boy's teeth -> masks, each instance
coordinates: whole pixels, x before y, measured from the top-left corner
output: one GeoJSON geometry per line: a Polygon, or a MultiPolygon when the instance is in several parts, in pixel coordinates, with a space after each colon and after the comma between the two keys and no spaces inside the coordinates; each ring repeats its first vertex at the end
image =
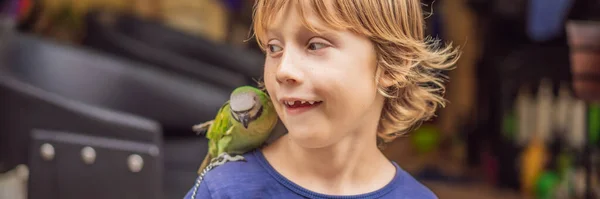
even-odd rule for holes
{"type": "Polygon", "coordinates": [[[307,104],[313,105],[318,102],[320,101],[307,101],[301,100],[299,101],[287,101],[283,103],[290,106],[292,106],[296,104],[303,105],[303,104],[305,105],[309,105],[307,104]]]}

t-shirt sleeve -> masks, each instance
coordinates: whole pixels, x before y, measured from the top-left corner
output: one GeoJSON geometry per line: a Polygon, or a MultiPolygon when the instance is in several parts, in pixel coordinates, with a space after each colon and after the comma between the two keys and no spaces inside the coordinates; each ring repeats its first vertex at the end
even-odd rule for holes
{"type": "MultiPolygon", "coordinates": [[[[205,181],[203,181],[200,185],[196,191],[195,199],[210,199],[212,198],[209,188],[208,190],[207,182],[205,181]]],[[[184,199],[191,199],[194,192],[195,184],[192,187],[185,196],[184,199]]]]}

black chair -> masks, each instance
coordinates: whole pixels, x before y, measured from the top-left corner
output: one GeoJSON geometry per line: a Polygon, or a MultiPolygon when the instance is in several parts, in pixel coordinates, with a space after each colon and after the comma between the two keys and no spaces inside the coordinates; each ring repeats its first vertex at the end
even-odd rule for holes
{"type": "Polygon", "coordinates": [[[229,98],[230,90],[176,73],[137,63],[85,49],[63,45],[26,35],[17,34],[10,38],[6,38],[0,46],[3,50],[0,54],[0,73],[5,74],[35,86],[43,90],[88,104],[104,108],[130,113],[155,120],[162,126],[164,143],[165,191],[168,198],[181,198],[190,187],[194,180],[196,170],[207,150],[207,140],[201,136],[196,136],[191,130],[192,126],[201,122],[213,119],[218,108],[229,98]]]}
{"type": "Polygon", "coordinates": [[[100,12],[91,12],[86,18],[86,35],[83,41],[83,45],[106,52],[182,74],[199,80],[212,83],[227,88],[234,88],[241,85],[256,83],[253,81],[262,75],[262,57],[248,56],[248,53],[225,46],[219,46],[197,37],[192,37],[159,25],[146,24],[141,21],[133,21],[134,17],[128,18],[121,15],[110,16],[115,22],[106,22],[102,20],[108,14],[100,12]],[[136,26],[121,30],[123,23],[136,26]],[[141,30],[135,31],[129,31],[130,28],[141,30]]]}
{"type": "MultiPolygon", "coordinates": [[[[135,39],[151,46],[170,51],[213,65],[221,67],[244,74],[249,77],[258,78],[263,75],[264,55],[259,51],[240,48],[223,43],[219,43],[197,36],[190,35],[174,29],[160,23],[143,19],[131,14],[120,14],[115,19],[115,30],[122,34],[135,39]]],[[[90,19],[97,19],[93,14],[97,14],[93,13],[90,19]]]]}
{"type": "Polygon", "coordinates": [[[218,108],[227,100],[232,89],[224,89],[211,84],[166,71],[107,55],[80,48],[60,44],[27,35],[16,35],[6,42],[2,71],[14,76],[19,79],[38,86],[42,89],[90,104],[143,116],[157,121],[163,126],[166,136],[179,135],[192,135],[191,126],[200,122],[213,119],[218,108]]]}
{"type": "Polygon", "coordinates": [[[123,113],[110,111],[81,103],[45,91],[3,74],[0,77],[0,94],[2,98],[0,105],[0,155],[0,160],[6,166],[20,164],[27,164],[30,170],[28,192],[29,198],[62,198],[163,198],[163,163],[162,136],[159,124],[151,120],[123,113]],[[82,158],[82,151],[86,147],[86,158],[82,158]],[[139,164],[132,164],[132,169],[127,168],[129,162],[139,164]]]}

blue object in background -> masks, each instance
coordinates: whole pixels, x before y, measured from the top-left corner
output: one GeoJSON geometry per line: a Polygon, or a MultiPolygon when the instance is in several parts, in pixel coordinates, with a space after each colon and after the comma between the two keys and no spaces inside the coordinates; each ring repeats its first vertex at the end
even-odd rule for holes
{"type": "MultiPolygon", "coordinates": [[[[432,35],[434,38],[444,40],[443,29],[442,17],[440,13],[435,14],[435,12],[432,17],[433,17],[432,22],[433,23],[432,28],[432,35]]],[[[440,8],[436,8],[437,11],[440,8]]]]}
{"type": "Polygon", "coordinates": [[[528,8],[527,25],[527,35],[533,40],[539,42],[551,40],[559,36],[563,33],[565,21],[568,12],[572,2],[572,0],[530,0],[528,8]]]}
{"type": "Polygon", "coordinates": [[[244,0],[222,0],[222,1],[230,11],[239,11],[241,8],[243,4],[242,1],[244,0]]]}

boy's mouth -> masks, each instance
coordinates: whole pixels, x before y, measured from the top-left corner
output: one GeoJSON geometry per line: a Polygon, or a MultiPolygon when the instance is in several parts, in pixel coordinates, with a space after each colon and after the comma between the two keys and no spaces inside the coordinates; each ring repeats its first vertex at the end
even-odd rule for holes
{"type": "Polygon", "coordinates": [[[286,107],[291,108],[297,108],[314,106],[318,105],[323,102],[321,101],[311,101],[297,100],[294,100],[290,101],[285,101],[283,102],[286,107]]]}
{"type": "Polygon", "coordinates": [[[312,109],[316,107],[322,103],[324,101],[314,100],[309,100],[289,99],[284,99],[286,100],[282,100],[282,102],[285,106],[286,112],[290,115],[294,115],[299,114],[312,109]]]}

